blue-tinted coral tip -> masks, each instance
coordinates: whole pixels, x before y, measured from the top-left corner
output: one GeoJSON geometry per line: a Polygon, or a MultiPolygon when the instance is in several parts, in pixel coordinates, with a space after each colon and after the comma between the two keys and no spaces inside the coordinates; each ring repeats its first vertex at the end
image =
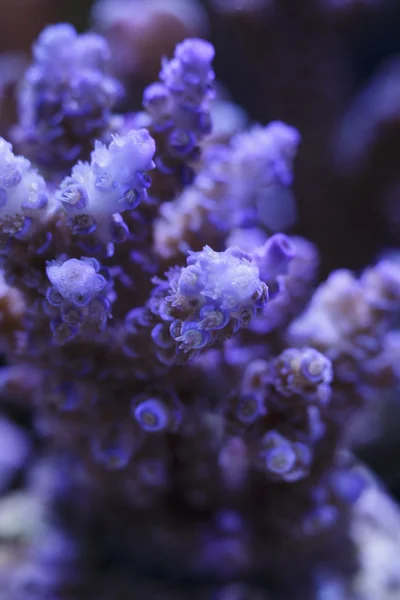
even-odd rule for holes
{"type": "Polygon", "coordinates": [[[340,514],[338,507],[331,504],[324,504],[314,509],[311,513],[305,516],[303,520],[303,530],[306,535],[317,535],[334,526],[339,518],[340,514]]]}
{"type": "Polygon", "coordinates": [[[329,383],[333,380],[332,362],[320,353],[312,348],[303,350],[304,354],[301,360],[301,372],[307,380],[313,383],[329,383]]]}
{"type": "Polygon", "coordinates": [[[43,193],[31,193],[26,200],[22,203],[21,207],[27,211],[27,212],[32,211],[37,211],[46,208],[48,202],[48,198],[47,194],[42,192],[43,193]]]}
{"type": "Polygon", "coordinates": [[[170,333],[167,327],[161,323],[156,324],[151,331],[151,336],[155,344],[161,348],[167,349],[170,348],[173,344],[170,333]]]}
{"type": "Polygon", "coordinates": [[[19,122],[15,134],[17,139],[26,146],[26,151],[30,153],[37,163],[63,172],[68,166],[79,158],[85,158],[96,139],[108,140],[115,124],[110,110],[123,93],[121,84],[108,74],[109,53],[106,41],[96,34],[87,34],[79,35],[70,24],[50,25],[43,30],[33,48],[33,62],[26,72],[18,92],[19,110],[19,122]]]}
{"type": "Polygon", "coordinates": [[[88,195],[86,189],[81,185],[76,183],[72,183],[72,184],[64,188],[57,193],[57,197],[61,200],[61,202],[66,204],[73,209],[79,210],[83,209],[87,205],[88,199],[88,195]]]}
{"type": "MultiPolygon", "coordinates": [[[[180,342],[179,349],[185,350],[183,352],[188,352],[192,350],[198,350],[205,347],[209,342],[211,338],[211,333],[201,328],[200,323],[188,321],[182,324],[180,335],[174,338],[176,341],[180,342]]],[[[170,331],[173,331],[172,324],[170,331]]]]}
{"type": "Polygon", "coordinates": [[[225,309],[225,311],[216,309],[211,305],[206,305],[201,308],[199,315],[200,320],[199,323],[200,327],[206,331],[209,330],[216,330],[223,329],[229,322],[229,313],[225,309]]]}
{"type": "Polygon", "coordinates": [[[354,504],[358,499],[366,488],[368,484],[367,477],[360,472],[355,470],[342,468],[344,469],[333,470],[331,474],[329,480],[332,492],[335,498],[340,501],[350,505],[354,504]]]}
{"type": "MultiPolygon", "coordinates": [[[[156,83],[147,87],[143,96],[143,105],[150,117],[152,130],[161,136],[165,136],[164,150],[158,153],[157,160],[157,166],[163,173],[165,168],[168,172],[168,163],[170,158],[182,161],[186,158],[196,162],[199,156],[197,150],[198,145],[202,138],[211,132],[210,103],[215,94],[213,89],[214,73],[211,66],[214,55],[214,48],[209,42],[199,39],[186,39],[176,47],[174,57],[170,60],[164,59],[160,75],[161,83],[156,83]]],[[[176,171],[183,175],[182,168],[176,171]]]]}
{"type": "Polygon", "coordinates": [[[164,430],[168,427],[169,421],[169,413],[167,408],[163,402],[156,398],[150,398],[143,401],[136,405],[135,400],[134,399],[132,409],[134,417],[144,431],[149,432],[159,432],[164,430]]]}
{"type": "Polygon", "coordinates": [[[45,180],[31,165],[25,157],[13,155],[13,146],[0,137],[0,223],[2,231],[12,236],[23,238],[30,233],[30,227],[33,222],[37,222],[46,215],[49,208],[49,197],[45,180]]]}
{"type": "Polygon", "coordinates": [[[127,467],[132,457],[135,447],[133,439],[131,435],[121,427],[116,427],[110,426],[110,429],[99,433],[96,432],[96,436],[91,445],[92,455],[95,461],[103,465],[108,469],[113,470],[121,470],[127,467]]]}
{"type": "MultiPolygon", "coordinates": [[[[197,38],[190,38],[177,45],[175,53],[175,58],[181,61],[187,65],[195,65],[199,70],[202,68],[208,70],[210,64],[214,58],[215,52],[213,45],[205,40],[197,38]]],[[[199,84],[199,77],[193,72],[190,82],[194,85],[199,84]]]]}
{"type": "Polygon", "coordinates": [[[260,417],[264,416],[267,412],[263,395],[254,393],[242,396],[239,401],[238,405],[236,409],[236,416],[243,424],[250,425],[257,421],[260,417]]]}
{"type": "Polygon", "coordinates": [[[196,144],[196,139],[194,135],[189,131],[180,130],[176,129],[171,132],[168,138],[168,143],[171,154],[178,156],[184,156],[188,154],[192,151],[196,144]]]}
{"type": "Polygon", "coordinates": [[[294,467],[296,462],[296,456],[290,444],[286,443],[287,444],[281,444],[277,447],[272,448],[263,452],[259,455],[265,460],[265,469],[275,475],[285,475],[291,471],[294,467]]]}
{"type": "Polygon", "coordinates": [[[110,227],[111,233],[111,241],[116,244],[125,242],[128,238],[129,234],[129,229],[125,222],[117,220],[113,220],[110,227]]]}
{"type": "Polygon", "coordinates": [[[74,325],[71,325],[61,319],[54,319],[50,324],[53,335],[53,340],[56,345],[62,345],[70,341],[77,335],[78,331],[78,327],[74,325]]]}
{"type": "Polygon", "coordinates": [[[55,307],[57,307],[61,306],[63,302],[63,298],[60,293],[59,293],[55,287],[49,287],[46,294],[46,298],[51,305],[55,307]]]}
{"type": "Polygon", "coordinates": [[[71,303],[79,302],[79,296],[85,296],[94,297],[105,287],[105,280],[103,276],[98,273],[98,265],[97,261],[86,261],[83,259],[78,259],[72,258],[60,263],[56,261],[50,262],[47,267],[47,276],[53,285],[64,299],[73,302],[71,303]]]}
{"type": "Polygon", "coordinates": [[[115,135],[108,146],[98,141],[95,144],[95,148],[91,154],[91,164],[79,162],[73,167],[71,175],[64,179],[56,196],[69,216],[68,224],[75,234],[86,234],[95,233],[98,240],[104,244],[126,241],[128,234],[128,230],[123,221],[120,213],[133,210],[147,197],[147,190],[152,183],[147,171],[155,167],[153,160],[156,144],[146,129],[130,130],[126,135],[115,135]]]}
{"type": "Polygon", "coordinates": [[[149,112],[153,116],[161,116],[165,114],[169,111],[171,102],[168,90],[165,85],[157,82],[150,85],[145,89],[143,96],[143,105],[149,112]]]}
{"type": "Polygon", "coordinates": [[[296,255],[295,246],[288,236],[278,233],[270,237],[265,244],[254,252],[254,260],[260,270],[260,276],[262,280],[267,281],[274,279],[279,276],[286,275],[290,264],[296,255]]]}
{"type": "Polygon", "coordinates": [[[286,438],[276,430],[272,430],[265,434],[261,441],[261,448],[259,454],[259,462],[263,469],[275,479],[285,481],[289,483],[302,479],[308,475],[312,461],[313,455],[309,447],[303,443],[299,442],[293,442],[286,438]]]}

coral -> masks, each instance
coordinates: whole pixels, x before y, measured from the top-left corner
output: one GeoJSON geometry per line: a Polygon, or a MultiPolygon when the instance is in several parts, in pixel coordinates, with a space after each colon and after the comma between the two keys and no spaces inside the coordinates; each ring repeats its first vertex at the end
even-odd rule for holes
{"type": "Polygon", "coordinates": [[[146,129],[128,132],[125,136],[115,136],[108,147],[97,141],[91,156],[91,164],[79,162],[72,170],[71,176],[64,179],[57,195],[69,217],[68,223],[75,234],[87,234],[96,233],[96,238],[103,243],[125,240],[126,234],[120,213],[133,210],[147,196],[147,189],[152,183],[146,171],[154,168],[153,157],[156,145],[146,129]]]}
{"type": "MultiPolygon", "coordinates": [[[[326,282],[317,289],[306,311],[291,324],[288,329],[287,339],[292,346],[309,344],[321,351],[332,360],[334,373],[333,395],[341,413],[362,407],[365,412],[368,406],[371,412],[377,412],[376,399],[380,397],[384,398],[396,383],[398,375],[397,362],[399,340],[397,331],[392,328],[396,326],[399,313],[400,271],[398,263],[387,259],[383,259],[374,266],[367,268],[358,280],[352,272],[345,270],[339,270],[332,273],[326,282]]],[[[349,428],[349,433],[354,443],[359,443],[369,435],[362,429],[360,434],[354,426],[349,428]]]]}
{"type": "Polygon", "coordinates": [[[274,122],[265,127],[255,126],[248,131],[236,133],[229,141],[229,145],[211,144],[205,148],[201,165],[192,185],[185,188],[181,194],[161,207],[159,218],[155,220],[154,229],[155,250],[164,259],[169,259],[190,248],[195,249],[207,242],[220,246],[235,228],[259,228],[271,232],[288,229],[295,219],[295,206],[290,191],[293,175],[293,163],[300,140],[299,131],[281,122],[274,122]]]}
{"type": "Polygon", "coordinates": [[[215,75],[211,65],[214,57],[214,49],[211,43],[201,39],[190,38],[177,45],[174,56],[171,60],[164,59],[159,77],[160,81],[147,87],[143,94],[143,105],[148,115],[149,121],[148,126],[151,133],[155,136],[157,144],[156,163],[157,169],[164,175],[175,175],[181,187],[193,179],[192,166],[199,157],[199,142],[211,132],[210,103],[215,94],[213,86],[215,75]]]}
{"type": "Polygon", "coordinates": [[[59,24],[47,27],[41,34],[33,48],[33,63],[26,72],[22,80],[18,97],[19,113],[19,122],[14,135],[15,139],[28,156],[43,167],[63,171],[73,164],[80,158],[85,158],[95,140],[107,141],[116,125],[111,115],[111,111],[118,99],[122,94],[122,85],[107,73],[109,58],[109,49],[104,39],[94,34],[79,35],[70,24],[59,24]]]}
{"type": "MultiPolygon", "coordinates": [[[[388,390],[398,384],[400,267],[395,258],[386,257],[357,276],[349,270],[336,270],[316,290],[319,258],[315,244],[298,235],[286,235],[297,219],[294,180],[302,134],[296,127],[279,120],[246,126],[246,116],[215,87],[213,44],[193,36],[178,42],[172,59],[163,58],[159,81],[144,88],[142,112],[117,116],[112,112],[123,88],[108,72],[110,57],[106,41],[95,33],[78,35],[71,25],[47,26],[34,46],[34,61],[23,77],[19,94],[19,122],[14,130],[15,147],[33,160],[14,153],[11,143],[0,137],[0,340],[5,363],[0,372],[0,393],[14,409],[28,412],[35,435],[55,466],[42,476],[51,482],[48,501],[65,529],[44,537],[28,570],[19,572],[11,598],[21,598],[32,586],[40,600],[85,594],[84,579],[112,565],[130,574],[144,597],[154,597],[145,580],[148,573],[195,588],[198,581],[209,583],[210,599],[263,598],[276,591],[277,597],[316,598],[329,577],[345,588],[356,566],[349,530],[352,508],[369,484],[353,462],[349,432],[359,412],[374,410],[388,390]],[[98,564],[84,561],[96,548],[98,564]]],[[[107,1],[97,7],[98,18],[107,25],[107,1]]],[[[125,593],[123,576],[116,587],[125,593]]]]}

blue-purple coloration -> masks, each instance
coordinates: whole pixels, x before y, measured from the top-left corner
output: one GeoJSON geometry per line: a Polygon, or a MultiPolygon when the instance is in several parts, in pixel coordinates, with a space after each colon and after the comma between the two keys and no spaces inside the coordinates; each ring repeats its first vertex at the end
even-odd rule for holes
{"type": "Polygon", "coordinates": [[[21,83],[18,99],[19,121],[15,131],[15,138],[31,159],[44,167],[62,172],[79,159],[87,159],[87,154],[96,139],[108,140],[114,128],[112,110],[123,91],[121,84],[108,73],[109,51],[107,44],[103,38],[94,33],[79,35],[70,24],[59,24],[47,27],[41,34],[33,47],[33,62],[26,72],[21,83]]]}
{"type": "Polygon", "coordinates": [[[108,43],[96,34],[78,35],[71,26],[63,24],[46,28],[34,46],[33,63],[24,76],[19,95],[19,122],[14,132],[17,147],[25,149],[31,161],[14,153],[11,144],[0,137],[0,260],[3,278],[0,285],[1,345],[9,365],[2,370],[1,384],[11,401],[33,403],[36,427],[68,465],[67,487],[83,527],[112,539],[107,559],[166,572],[192,579],[229,580],[227,595],[213,595],[220,600],[247,598],[236,580],[270,576],[278,563],[285,573],[310,540],[300,570],[313,582],[312,559],[346,536],[346,521],[365,484],[349,457],[352,416],[357,410],[380,402],[383,394],[399,381],[400,340],[396,329],[400,311],[400,264],[387,257],[357,276],[346,270],[335,271],[317,288],[318,251],[310,241],[280,232],[292,224],[294,211],[276,211],[283,198],[292,199],[293,167],[301,136],[297,129],[280,121],[234,133],[224,142],[212,136],[211,104],[215,96],[212,43],[194,37],[179,44],[172,59],[163,59],[159,82],[146,87],[143,97],[144,114],[116,118],[112,111],[122,89],[108,73],[108,43]]]}
{"type": "Polygon", "coordinates": [[[47,290],[46,297],[48,304],[46,310],[48,314],[54,316],[51,325],[57,343],[63,344],[87,329],[88,333],[94,335],[97,331],[101,331],[105,328],[107,319],[111,317],[110,302],[107,296],[107,282],[104,276],[100,274],[100,264],[96,259],[84,257],[80,259],[62,257],[57,260],[47,263],[46,273],[51,285],[47,290]]]}
{"type": "MultiPolygon", "coordinates": [[[[143,95],[143,106],[146,112],[141,118],[157,141],[157,148],[155,161],[162,180],[174,177],[177,181],[178,189],[190,183],[194,176],[193,166],[199,162],[200,154],[199,144],[211,133],[211,102],[215,96],[214,83],[215,76],[212,66],[214,51],[213,45],[204,40],[194,38],[185,40],[176,47],[174,57],[169,60],[164,58],[159,76],[161,81],[152,84],[145,89],[143,95]]],[[[159,193],[161,197],[168,195],[168,186],[164,191],[161,186],[159,193]]]]}
{"type": "Polygon", "coordinates": [[[214,48],[209,42],[199,39],[188,39],[177,46],[174,57],[170,60],[164,59],[160,75],[160,83],[155,83],[144,90],[143,104],[151,119],[151,126],[156,132],[163,133],[166,137],[166,145],[168,153],[173,157],[189,157],[201,139],[211,132],[210,110],[209,106],[214,94],[212,85],[214,80],[214,73],[211,66],[214,55],[214,48]]]}
{"type": "Polygon", "coordinates": [[[202,251],[190,254],[187,260],[187,266],[180,271],[172,271],[169,277],[171,293],[166,299],[172,315],[177,317],[171,322],[170,333],[174,340],[180,344],[178,348],[185,352],[197,350],[224,340],[242,327],[247,327],[258,311],[267,300],[269,290],[260,277],[260,272],[252,257],[238,248],[232,248],[220,253],[215,252],[207,245],[202,251]]]}
{"type": "Polygon", "coordinates": [[[192,184],[187,186],[171,201],[162,205],[154,225],[154,240],[156,252],[166,259],[172,259],[188,249],[201,248],[206,243],[222,245],[233,235],[251,230],[247,240],[252,249],[264,242],[263,232],[275,232],[277,223],[280,229],[285,229],[293,225],[294,209],[290,188],[293,177],[293,163],[300,140],[300,134],[296,129],[280,122],[274,122],[265,127],[254,126],[248,132],[235,134],[228,144],[211,143],[205,147],[202,159],[192,184]]]}
{"type": "Polygon", "coordinates": [[[76,235],[86,235],[94,233],[99,242],[103,244],[125,241],[129,231],[121,217],[121,213],[134,210],[147,196],[147,190],[152,183],[147,171],[154,168],[153,158],[155,150],[155,143],[146,129],[133,130],[122,136],[115,135],[108,146],[96,140],[90,163],[79,162],[73,167],[71,175],[63,180],[56,197],[61,203],[68,216],[68,224],[76,235]]]}
{"type": "Polygon", "coordinates": [[[45,180],[32,166],[26,158],[14,155],[12,145],[0,137],[0,217],[2,231],[16,237],[24,237],[33,223],[43,217],[50,209],[49,195],[45,180]]]}

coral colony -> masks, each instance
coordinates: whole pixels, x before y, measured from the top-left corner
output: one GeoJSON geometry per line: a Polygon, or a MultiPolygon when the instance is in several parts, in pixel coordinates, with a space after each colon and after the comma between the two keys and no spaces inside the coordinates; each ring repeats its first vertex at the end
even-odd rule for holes
{"type": "Polygon", "coordinates": [[[400,263],[385,258],[360,274],[341,269],[317,286],[318,251],[310,241],[277,231],[271,206],[291,192],[294,160],[301,145],[301,132],[282,122],[253,125],[222,140],[213,136],[225,114],[212,111],[216,101],[213,46],[205,40],[190,38],[177,45],[174,56],[163,59],[159,80],[144,89],[142,111],[123,115],[113,112],[123,94],[122,86],[110,73],[107,41],[95,33],[78,35],[70,24],[47,26],[33,46],[33,60],[18,89],[18,121],[7,140],[0,139],[1,343],[7,366],[2,371],[2,391],[8,400],[34,407],[34,424],[58,462],[54,510],[64,514],[65,539],[36,552],[36,571],[19,580],[9,598],[80,598],[70,580],[86,580],[82,558],[71,577],[71,556],[92,543],[130,575],[117,575],[110,591],[85,592],[82,597],[108,600],[152,598],[228,600],[282,598],[317,599],[324,582],[337,578],[345,582],[357,565],[347,531],[351,507],[366,484],[350,455],[353,431],[351,417],[381,401],[398,379],[399,335],[393,330],[400,308],[400,263]],[[64,506],[73,506],[75,523],[64,506]]]}

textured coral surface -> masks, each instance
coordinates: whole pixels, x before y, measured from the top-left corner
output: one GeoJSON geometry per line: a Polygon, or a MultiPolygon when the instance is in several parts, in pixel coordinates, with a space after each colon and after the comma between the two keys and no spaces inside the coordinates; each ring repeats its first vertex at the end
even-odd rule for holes
{"type": "MultiPolygon", "coordinates": [[[[214,69],[215,47],[197,34],[207,33],[208,21],[201,6],[139,0],[100,1],[92,13],[97,32],[78,33],[71,24],[47,25],[33,45],[31,61],[15,85],[16,115],[0,139],[0,345],[4,363],[0,370],[0,392],[5,417],[0,423],[0,489],[13,494],[0,505],[0,540],[4,537],[5,551],[0,556],[0,592],[9,600],[115,600],[134,599],[269,600],[375,599],[399,587],[391,563],[380,580],[372,544],[385,553],[400,551],[396,534],[385,542],[385,520],[372,532],[367,520],[389,502],[353,454],[387,438],[387,413],[400,384],[400,263],[397,252],[377,253],[364,269],[336,268],[325,274],[333,258],[313,242],[322,237],[319,228],[308,240],[309,226],[302,228],[295,194],[325,192],[328,198],[342,176],[358,191],[358,178],[383,143],[382,125],[395,119],[391,86],[381,77],[349,107],[336,130],[329,169],[323,149],[345,95],[338,83],[330,105],[329,77],[347,63],[338,43],[359,12],[374,10],[369,2],[311,2],[302,15],[306,29],[317,22],[319,35],[302,41],[305,79],[294,83],[295,73],[280,71],[271,87],[269,114],[274,112],[275,93],[291,104],[290,92],[279,91],[281,82],[299,90],[298,111],[313,96],[316,128],[308,127],[306,113],[283,122],[278,109],[268,122],[256,122],[229,99],[214,69]],[[162,52],[155,43],[151,57],[148,38],[159,30],[162,52]],[[20,525],[31,510],[37,525],[20,525]],[[318,61],[314,55],[319,39],[324,41],[318,61]],[[154,55],[161,64],[158,76],[154,74],[154,55]],[[160,23],[171,28],[162,40],[160,23]],[[132,88],[143,83],[141,99],[132,88]]],[[[285,33],[275,47],[291,65],[299,31],[293,25],[293,39],[286,36],[290,23],[287,2],[219,2],[210,10],[234,29],[238,20],[261,36],[261,23],[285,33]]],[[[250,64],[263,86],[262,66],[275,57],[250,64]]],[[[389,175],[382,187],[394,197],[397,189],[389,175]]],[[[332,229],[336,245],[341,245],[341,231],[332,229]]],[[[396,65],[384,74],[395,82],[396,65]]],[[[345,255],[346,237],[336,259],[345,255]]],[[[315,217],[328,204],[322,198],[315,217]]]]}

